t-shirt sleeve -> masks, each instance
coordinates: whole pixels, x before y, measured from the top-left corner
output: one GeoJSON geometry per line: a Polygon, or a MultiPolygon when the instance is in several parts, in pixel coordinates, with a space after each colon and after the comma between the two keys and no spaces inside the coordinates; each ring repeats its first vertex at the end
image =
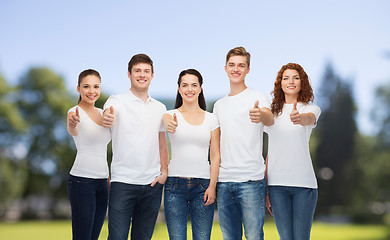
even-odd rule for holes
{"type": "Polygon", "coordinates": [[[104,105],[103,110],[107,110],[106,109],[111,107],[112,105],[117,112],[119,110],[118,99],[116,96],[110,96],[107,100],[105,104],[104,105]]]}
{"type": "Polygon", "coordinates": [[[210,131],[213,131],[219,127],[219,123],[217,118],[214,114],[210,113],[208,113],[210,120],[210,131]]]}
{"type": "Polygon", "coordinates": [[[163,117],[163,115],[170,112],[171,111],[173,110],[167,111],[167,110],[165,105],[163,104],[162,103],[163,107],[163,112],[162,110],[163,114],[161,115],[161,119],[160,130],[158,131],[163,132],[167,131],[166,130],[164,126],[163,117]]]}
{"type": "Polygon", "coordinates": [[[218,103],[217,101],[214,105],[213,110],[213,115],[215,116],[218,123],[219,125],[218,112],[218,103]]]}
{"type": "Polygon", "coordinates": [[[258,99],[259,101],[259,107],[260,109],[264,107],[270,108],[270,102],[266,95],[262,93],[259,93],[258,99]]]}

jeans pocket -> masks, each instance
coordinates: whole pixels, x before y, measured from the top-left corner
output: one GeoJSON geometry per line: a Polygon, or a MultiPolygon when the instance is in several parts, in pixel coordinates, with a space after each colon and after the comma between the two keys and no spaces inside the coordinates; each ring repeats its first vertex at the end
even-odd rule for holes
{"type": "Polygon", "coordinates": [[[199,184],[201,188],[205,191],[208,189],[210,182],[211,181],[207,179],[206,181],[206,179],[201,181],[200,180],[199,184]]]}
{"type": "Polygon", "coordinates": [[[167,180],[165,184],[165,188],[164,186],[166,192],[174,191],[177,187],[177,184],[173,181],[169,181],[167,180]]]}

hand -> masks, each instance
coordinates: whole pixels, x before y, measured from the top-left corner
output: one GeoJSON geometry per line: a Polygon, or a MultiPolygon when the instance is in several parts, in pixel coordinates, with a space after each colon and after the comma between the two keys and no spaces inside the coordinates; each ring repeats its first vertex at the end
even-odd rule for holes
{"type": "Polygon", "coordinates": [[[70,113],[69,116],[68,126],[71,128],[73,128],[77,127],[78,123],[80,120],[78,108],[77,106],[76,109],[75,113],[73,112],[70,113]]]}
{"type": "Polygon", "coordinates": [[[158,176],[157,176],[151,184],[151,187],[154,187],[156,183],[159,183],[163,185],[166,181],[168,176],[168,173],[167,172],[163,172],[158,176]]]}
{"type": "Polygon", "coordinates": [[[300,115],[297,109],[297,101],[295,101],[294,104],[293,109],[290,115],[290,119],[291,121],[294,125],[301,124],[302,119],[301,117],[301,113],[300,115]]]}
{"type": "Polygon", "coordinates": [[[167,131],[170,133],[174,133],[178,125],[178,122],[177,117],[175,112],[173,115],[173,119],[171,119],[168,123],[167,127],[167,131]]]}
{"type": "Polygon", "coordinates": [[[111,128],[115,121],[116,114],[114,109],[113,106],[110,106],[110,108],[105,110],[103,116],[103,127],[107,128],[111,128]]]}
{"type": "Polygon", "coordinates": [[[216,191],[215,187],[213,187],[209,186],[205,192],[204,196],[204,200],[205,204],[203,205],[207,206],[210,205],[214,203],[216,198],[216,191]]]}
{"type": "Polygon", "coordinates": [[[263,117],[262,114],[261,110],[258,105],[259,105],[259,101],[257,100],[255,103],[254,108],[253,108],[249,110],[249,114],[250,118],[253,123],[259,123],[261,122],[263,117]]]}
{"type": "Polygon", "coordinates": [[[266,206],[271,216],[273,216],[271,205],[268,193],[266,196],[266,206]]]}

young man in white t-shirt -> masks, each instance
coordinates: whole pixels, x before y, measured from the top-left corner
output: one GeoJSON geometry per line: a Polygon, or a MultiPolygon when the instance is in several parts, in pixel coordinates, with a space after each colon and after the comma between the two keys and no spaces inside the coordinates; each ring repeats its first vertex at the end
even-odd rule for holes
{"type": "Polygon", "coordinates": [[[265,183],[264,178],[265,166],[262,154],[263,141],[263,125],[269,126],[273,124],[273,116],[270,110],[268,98],[263,94],[248,88],[245,84],[245,78],[250,70],[250,54],[242,47],[236,47],[227,53],[225,70],[230,80],[230,91],[229,95],[217,101],[214,106],[214,111],[219,121],[221,133],[221,160],[219,176],[217,187],[217,196],[219,219],[224,239],[242,239],[242,223],[244,227],[246,240],[259,240],[264,238],[263,229],[265,213],[265,183]]]}
{"type": "Polygon", "coordinates": [[[163,104],[149,96],[148,89],[153,76],[153,62],[146,54],[137,54],[132,57],[128,65],[128,76],[131,82],[130,90],[122,94],[110,96],[104,106],[103,126],[111,128],[113,153],[113,158],[111,166],[111,182],[109,198],[109,240],[127,240],[131,222],[131,239],[143,240],[152,238],[155,223],[161,203],[162,189],[167,177],[168,156],[165,131],[162,121],[162,115],[166,112],[166,108],[163,104]]]}

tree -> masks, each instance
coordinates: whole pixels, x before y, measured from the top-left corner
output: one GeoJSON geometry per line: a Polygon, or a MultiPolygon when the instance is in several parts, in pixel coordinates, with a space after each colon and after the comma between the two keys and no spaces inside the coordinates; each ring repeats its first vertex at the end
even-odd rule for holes
{"type": "Polygon", "coordinates": [[[11,201],[21,196],[23,188],[23,183],[27,172],[26,167],[18,151],[18,147],[20,147],[17,143],[26,126],[26,123],[19,112],[13,99],[15,89],[10,87],[6,82],[4,78],[0,75],[0,190],[0,217],[4,214],[11,201]]]}
{"type": "Polygon", "coordinates": [[[327,213],[331,213],[335,211],[339,213],[345,212],[345,208],[351,200],[354,183],[354,177],[356,174],[356,162],[353,157],[354,155],[355,137],[357,132],[355,120],[355,104],[352,95],[352,85],[344,81],[335,73],[331,64],[327,64],[320,91],[320,105],[322,112],[319,120],[317,129],[318,137],[318,147],[315,154],[316,158],[316,166],[319,168],[317,172],[319,177],[319,193],[318,212],[327,213]],[[337,209],[337,206],[343,207],[337,209]]]}
{"type": "MultiPolygon", "coordinates": [[[[28,122],[26,133],[21,141],[26,149],[26,162],[28,169],[28,173],[23,194],[24,197],[36,195],[44,195],[48,196],[50,208],[52,211],[55,204],[54,200],[58,198],[58,194],[64,195],[64,191],[59,190],[64,188],[64,180],[73,161],[75,150],[72,140],[68,135],[66,131],[66,119],[67,111],[74,101],[66,89],[61,77],[46,68],[32,68],[22,77],[19,85],[18,104],[21,113],[28,122]]],[[[35,217],[34,205],[24,213],[24,217],[35,217]]]]}

